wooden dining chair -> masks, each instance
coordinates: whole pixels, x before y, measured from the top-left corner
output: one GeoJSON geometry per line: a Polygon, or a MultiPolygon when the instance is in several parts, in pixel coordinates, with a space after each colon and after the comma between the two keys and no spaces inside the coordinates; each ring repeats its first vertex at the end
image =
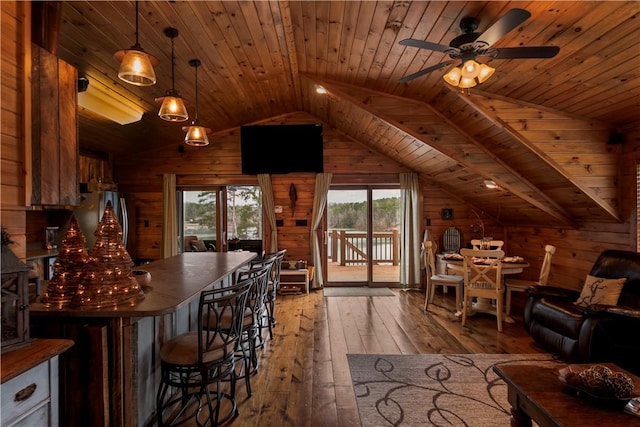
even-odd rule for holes
{"type": "Polygon", "coordinates": [[[460,252],[463,258],[464,290],[464,298],[462,312],[462,326],[465,325],[467,317],[473,310],[472,304],[474,297],[483,298],[496,300],[495,312],[497,319],[498,331],[502,333],[503,311],[503,300],[502,259],[505,255],[503,250],[478,250],[463,248],[460,252]]]}
{"type": "Polygon", "coordinates": [[[424,262],[426,269],[426,289],[424,310],[427,311],[429,303],[433,302],[433,300],[435,293],[435,287],[438,285],[442,285],[444,290],[449,287],[454,287],[456,294],[456,310],[461,310],[461,298],[463,282],[464,280],[462,276],[445,274],[437,274],[435,267],[434,244],[430,241],[425,241],[423,244],[423,250],[425,258],[424,262]]]}
{"type": "MultiPolygon", "coordinates": [[[[489,243],[489,249],[491,249],[502,250],[503,244],[504,246],[504,241],[500,240],[490,240],[489,243]]],[[[471,241],[472,249],[478,249],[476,250],[482,249],[482,245],[483,241],[480,239],[472,239],[471,241]]]]}
{"type": "Polygon", "coordinates": [[[556,251],[556,247],[551,245],[545,245],[545,253],[542,264],[538,281],[518,279],[505,279],[506,297],[506,314],[509,315],[511,307],[512,292],[524,292],[528,287],[545,285],[547,284],[551,266],[552,258],[556,251]]]}

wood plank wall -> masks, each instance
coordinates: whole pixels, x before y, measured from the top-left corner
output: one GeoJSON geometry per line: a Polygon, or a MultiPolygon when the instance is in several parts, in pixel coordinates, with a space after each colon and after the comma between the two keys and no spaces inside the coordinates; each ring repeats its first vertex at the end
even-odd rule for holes
{"type": "MultiPolygon", "coordinates": [[[[638,137],[631,135],[625,147],[624,163],[620,179],[625,185],[623,204],[625,222],[620,224],[602,223],[582,224],[573,228],[512,226],[504,226],[494,219],[487,216],[480,208],[467,205],[464,201],[425,182],[421,183],[423,190],[423,225],[442,249],[442,233],[452,225],[461,231],[465,243],[472,238],[471,228],[482,220],[485,226],[485,235],[505,241],[506,254],[524,256],[532,265],[522,276],[533,279],[537,278],[542,261],[545,244],[553,244],[559,247],[554,259],[551,281],[568,287],[579,288],[597,255],[606,248],[635,250],[635,165],[638,158],[638,137]],[[442,208],[451,208],[455,212],[452,220],[441,219],[442,208]]],[[[239,131],[233,130],[212,137],[210,146],[203,148],[179,147],[158,150],[130,159],[114,159],[114,176],[120,190],[135,198],[136,232],[135,240],[138,244],[131,248],[132,256],[157,259],[160,255],[161,229],[162,173],[177,173],[179,185],[192,188],[201,188],[206,185],[253,184],[257,182],[254,176],[240,175],[239,131]]],[[[284,220],[284,226],[278,228],[279,248],[288,248],[287,260],[310,259],[309,238],[314,186],[314,174],[272,175],[275,205],[283,205],[283,213],[276,217],[284,220]],[[294,212],[290,209],[288,193],[290,184],[296,185],[298,197],[294,212]],[[307,227],[296,226],[296,220],[307,219],[307,227]]],[[[357,182],[378,181],[386,175],[397,180],[397,174],[406,170],[394,161],[376,153],[325,125],[324,132],[325,170],[334,174],[334,181],[344,182],[345,175],[357,182]]],[[[315,122],[314,118],[304,113],[295,113],[279,119],[274,123],[290,123],[315,122]]],[[[284,154],[294,161],[297,153],[284,154]]]]}
{"type": "Polygon", "coordinates": [[[0,161],[1,175],[0,190],[1,194],[0,219],[2,227],[6,228],[15,244],[11,245],[11,250],[21,259],[26,258],[25,191],[25,148],[26,144],[24,108],[24,63],[25,53],[30,43],[30,37],[26,37],[30,30],[30,24],[26,17],[30,16],[30,3],[14,1],[0,1],[2,37],[1,42],[1,72],[0,83],[2,94],[2,106],[0,114],[1,130],[1,140],[0,161]]]}
{"type": "MultiPolygon", "coordinates": [[[[130,246],[129,250],[134,258],[159,258],[161,237],[162,173],[176,173],[179,187],[197,189],[209,185],[240,184],[257,184],[257,177],[241,175],[239,129],[210,136],[210,146],[202,148],[193,148],[178,144],[171,148],[152,151],[132,158],[114,159],[114,177],[120,190],[127,194],[128,198],[134,199],[136,221],[135,246],[130,246]]],[[[315,182],[315,173],[294,173],[284,175],[271,175],[275,205],[283,205],[283,212],[276,215],[276,219],[282,219],[284,225],[278,228],[278,248],[288,248],[286,260],[310,259],[309,241],[315,182]],[[293,210],[290,204],[289,191],[291,184],[295,185],[298,197],[293,210]],[[298,220],[306,221],[306,226],[296,225],[298,220]]],[[[399,182],[398,173],[409,171],[394,161],[376,153],[324,125],[324,157],[325,171],[335,174],[346,174],[364,176],[364,181],[379,180],[382,175],[392,182],[399,182]]],[[[263,123],[266,124],[283,124],[316,123],[317,119],[305,113],[295,113],[263,123]]],[[[281,153],[292,161],[304,153],[281,153]]]]}
{"type": "Polygon", "coordinates": [[[619,174],[617,186],[623,223],[584,223],[572,228],[566,227],[540,227],[512,226],[507,228],[510,252],[523,256],[532,263],[532,267],[522,275],[532,279],[537,279],[544,252],[544,245],[549,244],[556,246],[557,250],[553,258],[549,283],[575,289],[581,289],[587,274],[599,254],[605,249],[636,250],[636,235],[638,223],[636,200],[636,168],[640,158],[640,129],[633,129],[626,132],[626,141],[620,157],[619,174]]]}

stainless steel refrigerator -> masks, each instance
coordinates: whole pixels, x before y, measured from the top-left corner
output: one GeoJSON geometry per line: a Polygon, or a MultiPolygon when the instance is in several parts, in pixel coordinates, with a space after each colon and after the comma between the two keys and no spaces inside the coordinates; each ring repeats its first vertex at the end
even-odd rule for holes
{"type": "Polygon", "coordinates": [[[109,191],[97,191],[89,193],[81,193],[80,198],[80,204],[75,208],[74,213],[86,240],[85,247],[89,250],[93,249],[96,239],[94,234],[103,215],[108,201],[111,201],[115,217],[117,218],[123,232],[123,242],[126,248],[129,228],[127,209],[125,199],[121,193],[109,191]]]}

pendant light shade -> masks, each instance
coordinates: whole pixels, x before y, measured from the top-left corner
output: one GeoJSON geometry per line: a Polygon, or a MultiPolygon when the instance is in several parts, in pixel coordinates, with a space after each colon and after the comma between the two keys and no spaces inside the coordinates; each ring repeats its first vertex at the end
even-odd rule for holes
{"type": "Polygon", "coordinates": [[[198,86],[197,71],[201,63],[199,59],[193,59],[189,61],[189,65],[195,68],[195,110],[194,120],[193,120],[191,125],[183,127],[182,130],[186,133],[184,141],[188,145],[201,147],[209,144],[209,141],[207,133],[212,131],[211,130],[198,124],[198,86]]]}
{"type": "Polygon", "coordinates": [[[186,127],[185,143],[189,145],[196,146],[205,146],[209,144],[209,141],[207,133],[208,129],[201,126],[192,124],[191,126],[186,127]]]}
{"type": "Polygon", "coordinates": [[[167,121],[176,122],[186,121],[188,118],[188,113],[184,101],[179,92],[175,89],[174,66],[174,40],[179,34],[177,29],[169,27],[171,28],[166,28],[164,32],[167,37],[171,38],[171,59],[172,85],[171,89],[167,90],[165,96],[156,98],[156,102],[160,102],[161,104],[158,114],[160,118],[167,121]]]}
{"type": "Polygon", "coordinates": [[[138,86],[149,86],[156,83],[156,76],[153,67],[158,65],[158,60],[153,56],[146,53],[140,45],[138,41],[138,0],[135,4],[136,8],[135,35],[136,39],[135,43],[131,48],[118,51],[114,54],[114,58],[121,63],[118,73],[118,77],[125,82],[138,86]]]}

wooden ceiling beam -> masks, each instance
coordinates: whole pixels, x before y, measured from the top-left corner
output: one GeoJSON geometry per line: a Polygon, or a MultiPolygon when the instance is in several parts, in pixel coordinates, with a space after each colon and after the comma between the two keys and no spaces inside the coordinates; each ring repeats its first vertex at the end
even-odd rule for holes
{"type": "Polygon", "coordinates": [[[388,98],[400,98],[407,103],[418,105],[422,108],[428,108],[431,112],[436,114],[449,126],[457,132],[474,147],[473,151],[480,152],[480,156],[485,156],[488,161],[482,164],[493,163],[497,164],[496,171],[483,170],[476,165],[463,153],[456,152],[441,144],[423,141],[424,135],[392,118],[376,109],[371,103],[366,103],[346,92],[351,86],[346,84],[329,82],[318,78],[305,75],[308,79],[324,86],[334,95],[358,106],[396,129],[409,135],[420,142],[433,148],[473,171],[480,176],[484,176],[495,181],[499,186],[528,203],[559,221],[566,224],[571,224],[575,222],[565,210],[522,176],[513,170],[481,144],[430,106],[421,102],[404,98],[389,94],[361,88],[353,88],[359,91],[365,91],[377,97],[388,98]],[[518,184],[511,184],[503,178],[510,175],[510,181],[518,184]]]}

